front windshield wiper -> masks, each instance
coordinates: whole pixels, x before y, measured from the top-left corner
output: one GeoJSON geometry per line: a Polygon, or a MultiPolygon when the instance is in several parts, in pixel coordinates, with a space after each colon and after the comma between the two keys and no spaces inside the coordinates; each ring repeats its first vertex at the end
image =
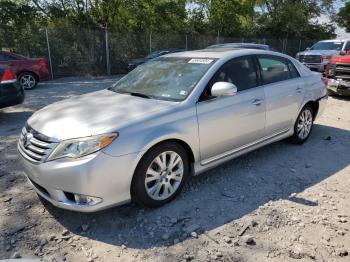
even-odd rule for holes
{"type": "Polygon", "coordinates": [[[129,94],[133,96],[141,97],[144,98],[151,99],[151,96],[145,94],[134,92],[130,92],[129,94]]]}
{"type": "Polygon", "coordinates": [[[152,97],[148,95],[141,93],[136,92],[132,92],[120,90],[116,90],[116,91],[112,89],[108,89],[110,90],[118,93],[124,94],[128,94],[132,96],[135,96],[148,99],[151,99],[152,97]]]}

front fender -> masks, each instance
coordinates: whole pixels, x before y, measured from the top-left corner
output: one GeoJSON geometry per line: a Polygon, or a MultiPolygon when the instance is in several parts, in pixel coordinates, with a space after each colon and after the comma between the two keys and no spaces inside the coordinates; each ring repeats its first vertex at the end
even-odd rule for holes
{"type": "Polygon", "coordinates": [[[119,136],[111,145],[104,149],[104,153],[113,156],[119,156],[127,154],[138,153],[144,154],[144,152],[147,152],[150,148],[159,143],[166,140],[173,139],[181,140],[189,146],[194,154],[195,160],[199,160],[199,148],[198,127],[196,113],[194,106],[186,109],[161,116],[157,116],[151,119],[146,120],[125,128],[119,131],[119,136]]]}

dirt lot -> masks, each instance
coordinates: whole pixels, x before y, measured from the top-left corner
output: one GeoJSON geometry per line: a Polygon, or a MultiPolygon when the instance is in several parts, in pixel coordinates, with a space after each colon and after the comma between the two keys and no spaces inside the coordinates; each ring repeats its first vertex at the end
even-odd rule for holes
{"type": "Polygon", "coordinates": [[[39,85],[37,89],[27,92],[26,103],[0,111],[0,259],[16,257],[61,261],[238,261],[350,261],[350,203],[349,199],[350,183],[350,100],[330,97],[325,114],[318,120],[309,141],[300,147],[282,141],[268,146],[232,161],[191,180],[177,200],[164,207],[156,209],[145,209],[131,204],[92,214],[81,214],[58,209],[46,203],[42,203],[27,183],[18,160],[15,143],[26,120],[34,111],[50,103],[72,96],[104,88],[111,84],[115,79],[102,78],[98,79],[68,79],[39,85]]]}

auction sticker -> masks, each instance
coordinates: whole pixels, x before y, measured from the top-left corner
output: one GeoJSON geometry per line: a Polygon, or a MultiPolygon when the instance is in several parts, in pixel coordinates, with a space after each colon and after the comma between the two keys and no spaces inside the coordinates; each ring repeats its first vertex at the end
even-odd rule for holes
{"type": "Polygon", "coordinates": [[[192,59],[187,63],[198,64],[209,64],[214,61],[211,59],[192,59]]]}

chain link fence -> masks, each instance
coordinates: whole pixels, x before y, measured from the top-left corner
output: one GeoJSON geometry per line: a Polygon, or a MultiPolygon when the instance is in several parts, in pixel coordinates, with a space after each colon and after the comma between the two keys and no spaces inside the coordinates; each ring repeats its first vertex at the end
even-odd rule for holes
{"type": "Polygon", "coordinates": [[[179,48],[183,49],[192,50],[205,48],[210,45],[221,43],[256,43],[267,44],[279,51],[293,56],[299,51],[304,50],[318,40],[297,39],[243,38],[218,36],[212,35],[184,34],[161,34],[145,32],[135,33],[124,33],[105,28],[87,28],[75,27],[71,25],[64,24],[53,27],[44,28],[36,25],[28,26],[20,32],[12,32],[9,30],[0,29],[0,49],[5,49],[33,58],[44,57],[50,64],[54,77],[91,75],[93,76],[113,74],[121,74],[127,72],[127,65],[132,59],[141,58],[154,51],[158,50],[175,49],[179,48]]]}

